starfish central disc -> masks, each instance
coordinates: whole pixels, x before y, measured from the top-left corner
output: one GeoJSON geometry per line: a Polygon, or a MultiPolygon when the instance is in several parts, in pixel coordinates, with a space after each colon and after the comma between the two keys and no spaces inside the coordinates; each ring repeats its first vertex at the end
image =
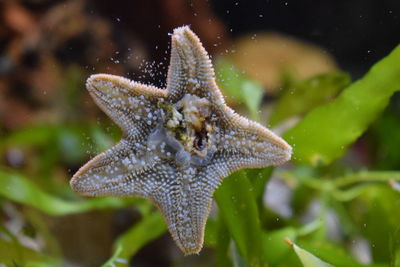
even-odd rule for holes
{"type": "Polygon", "coordinates": [[[216,118],[212,115],[210,102],[206,99],[190,94],[186,94],[182,99],[175,104],[167,104],[162,101],[158,104],[161,115],[156,127],[150,132],[147,145],[149,149],[156,152],[161,158],[172,161],[178,166],[183,167],[195,166],[200,167],[208,164],[217,148],[215,139],[218,128],[215,123],[216,118]]]}

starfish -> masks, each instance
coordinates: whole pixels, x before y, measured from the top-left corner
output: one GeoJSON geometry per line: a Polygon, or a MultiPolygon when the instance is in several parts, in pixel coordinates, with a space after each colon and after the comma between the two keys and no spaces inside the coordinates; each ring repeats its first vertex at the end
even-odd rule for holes
{"type": "Polygon", "coordinates": [[[214,71],[209,56],[198,38],[187,25],[175,29],[172,35],[171,59],[168,73],[166,89],[162,89],[132,81],[119,76],[100,74],[89,76],[86,87],[96,103],[122,129],[123,137],[115,146],[93,158],[74,175],[70,183],[74,191],[85,196],[103,196],[107,195],[123,197],[139,196],[151,200],[161,211],[173,238],[185,255],[199,253],[203,245],[205,224],[210,211],[214,191],[229,174],[241,168],[254,168],[282,164],[290,159],[292,151],[290,146],[282,139],[258,123],[240,116],[225,104],[224,99],[216,83],[214,71]]]}

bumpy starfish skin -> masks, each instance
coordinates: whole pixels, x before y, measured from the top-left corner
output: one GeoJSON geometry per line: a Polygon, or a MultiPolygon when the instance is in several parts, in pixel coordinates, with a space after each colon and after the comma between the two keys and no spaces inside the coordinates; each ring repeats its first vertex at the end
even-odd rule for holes
{"type": "Polygon", "coordinates": [[[213,193],[224,177],[241,168],[251,168],[282,164],[291,158],[291,146],[264,127],[237,114],[225,104],[223,97],[216,85],[214,71],[208,55],[197,36],[187,27],[181,27],[174,30],[172,37],[172,50],[166,90],[142,84],[117,76],[102,74],[93,75],[87,81],[87,88],[99,107],[113,119],[123,131],[123,138],[118,144],[92,159],[75,174],[71,181],[72,188],[80,194],[90,196],[138,196],[150,199],[159,207],[168,225],[169,230],[180,249],[186,254],[198,253],[202,249],[205,225],[211,206],[213,193]]]}

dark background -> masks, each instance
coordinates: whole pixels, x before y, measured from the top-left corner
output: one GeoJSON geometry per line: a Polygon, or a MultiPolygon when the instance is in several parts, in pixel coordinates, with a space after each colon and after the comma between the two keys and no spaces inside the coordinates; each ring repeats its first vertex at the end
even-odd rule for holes
{"type": "MultiPolygon", "coordinates": [[[[93,8],[97,8],[112,19],[116,17],[121,18],[121,24],[139,34],[150,43],[154,42],[154,38],[159,41],[159,36],[148,36],[152,34],[164,34],[164,39],[161,46],[169,39],[164,33],[171,32],[174,27],[179,26],[179,22],[186,23],[192,22],[192,27],[199,32],[200,38],[204,41],[205,32],[217,33],[232,39],[245,33],[251,33],[259,31],[274,31],[288,34],[321,46],[332,54],[344,70],[350,72],[355,77],[360,77],[375,62],[390,52],[400,41],[400,1],[394,0],[359,0],[343,1],[327,0],[321,1],[309,0],[295,1],[261,0],[238,1],[226,0],[200,1],[186,1],[187,6],[181,1],[165,1],[170,3],[175,2],[177,6],[192,10],[192,15],[176,8],[174,12],[157,7],[170,6],[160,1],[153,0],[149,1],[114,1],[103,4],[92,1],[93,8]],[[211,14],[215,17],[211,17],[212,25],[222,23],[221,27],[207,27],[207,22],[198,23],[199,17],[206,16],[211,14]],[[118,8],[122,6],[127,8],[118,8]]],[[[209,36],[208,41],[214,39],[209,36]]]]}
{"type": "Polygon", "coordinates": [[[265,30],[283,32],[320,45],[333,54],[341,67],[358,77],[368,70],[369,66],[387,54],[400,42],[400,1],[392,0],[363,0],[339,1],[331,0],[315,1],[311,0],[295,1],[263,1],[259,0],[247,1],[238,1],[221,0],[213,2],[214,9],[227,27],[234,29],[232,36],[240,35],[244,32],[261,31],[265,30]]]}

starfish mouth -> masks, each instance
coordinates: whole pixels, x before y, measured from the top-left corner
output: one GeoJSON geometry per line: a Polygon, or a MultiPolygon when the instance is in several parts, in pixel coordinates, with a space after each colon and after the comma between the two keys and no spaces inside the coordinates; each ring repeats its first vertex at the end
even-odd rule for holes
{"type": "Polygon", "coordinates": [[[186,94],[181,100],[174,104],[167,104],[162,101],[158,104],[162,115],[158,124],[149,135],[148,142],[148,146],[151,150],[155,150],[162,158],[173,159],[178,165],[185,166],[189,165],[198,166],[203,166],[207,165],[216,150],[214,136],[216,127],[212,123],[211,105],[207,99],[190,94],[186,94]]]}

